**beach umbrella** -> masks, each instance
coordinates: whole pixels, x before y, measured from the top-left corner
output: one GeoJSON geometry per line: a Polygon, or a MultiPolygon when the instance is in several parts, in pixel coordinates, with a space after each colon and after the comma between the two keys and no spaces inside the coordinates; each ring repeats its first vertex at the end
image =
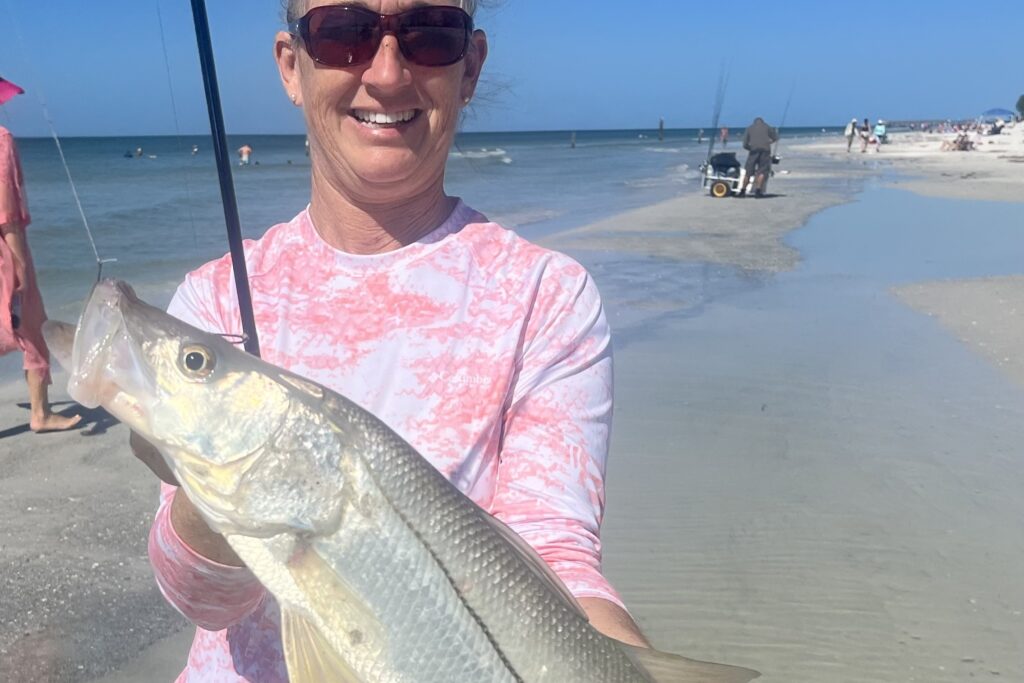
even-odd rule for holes
{"type": "Polygon", "coordinates": [[[1011,119],[1015,116],[1015,112],[1006,109],[998,108],[992,108],[981,113],[982,118],[996,118],[1011,119]]]}
{"type": "Polygon", "coordinates": [[[15,84],[1,77],[0,78],[0,105],[2,105],[17,95],[25,93],[23,89],[15,84]]]}

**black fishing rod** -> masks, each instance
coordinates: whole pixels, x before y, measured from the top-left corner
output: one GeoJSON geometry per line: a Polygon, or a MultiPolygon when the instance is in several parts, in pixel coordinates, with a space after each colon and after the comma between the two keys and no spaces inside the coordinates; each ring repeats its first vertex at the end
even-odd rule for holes
{"type": "Polygon", "coordinates": [[[712,155],[715,143],[719,135],[719,128],[720,118],[723,107],[728,84],[730,70],[724,60],[720,69],[714,109],[706,160],[710,160],[712,155]]]}
{"type": "Polygon", "coordinates": [[[245,260],[236,198],[228,153],[226,137],[206,9],[205,0],[191,0],[191,4],[203,77],[216,161],[230,249],[235,284],[244,338],[244,349],[259,358],[260,353],[245,260]]]}
{"type": "Polygon", "coordinates": [[[785,124],[795,90],[796,85],[794,81],[787,99],[781,121],[778,130],[778,134],[772,154],[773,157],[776,157],[781,144],[781,140],[782,130],[785,124]]]}

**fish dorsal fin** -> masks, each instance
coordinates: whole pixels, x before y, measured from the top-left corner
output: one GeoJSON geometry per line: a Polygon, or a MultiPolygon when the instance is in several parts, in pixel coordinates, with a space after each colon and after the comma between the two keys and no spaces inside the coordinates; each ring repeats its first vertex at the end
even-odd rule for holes
{"type": "Polygon", "coordinates": [[[647,674],[653,683],[746,683],[761,676],[759,672],[744,668],[689,659],[678,655],[664,653],[653,649],[637,647],[623,643],[619,643],[623,650],[636,666],[647,674]]]}
{"type": "Polygon", "coordinates": [[[316,627],[298,613],[283,609],[281,617],[283,650],[290,683],[367,683],[364,679],[357,675],[345,661],[341,658],[316,627]]]}
{"type": "Polygon", "coordinates": [[[557,575],[550,567],[526,541],[507,525],[495,517],[481,510],[483,516],[503,538],[513,546],[535,574],[545,582],[563,601],[568,607],[579,615],[583,620],[588,621],[588,617],[576,599],[557,575]]]}

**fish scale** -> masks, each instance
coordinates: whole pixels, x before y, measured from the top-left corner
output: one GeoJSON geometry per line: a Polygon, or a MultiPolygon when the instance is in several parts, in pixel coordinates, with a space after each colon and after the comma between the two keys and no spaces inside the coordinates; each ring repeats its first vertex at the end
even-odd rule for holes
{"type": "Polygon", "coordinates": [[[484,511],[467,499],[409,446],[382,423],[368,415],[352,416],[352,403],[336,395],[324,399],[327,414],[343,413],[357,426],[361,422],[367,444],[362,455],[386,498],[435,558],[449,580],[455,586],[466,609],[487,626],[492,642],[520,680],[601,683],[650,681],[613,642],[599,634],[554,592],[501,536],[484,511]]]}

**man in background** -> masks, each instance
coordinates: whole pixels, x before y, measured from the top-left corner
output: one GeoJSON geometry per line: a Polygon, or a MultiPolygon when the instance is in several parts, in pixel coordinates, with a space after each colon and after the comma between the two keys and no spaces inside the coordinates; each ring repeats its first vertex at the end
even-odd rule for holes
{"type": "MultiPolygon", "coordinates": [[[[772,146],[778,139],[778,133],[776,129],[769,126],[761,117],[757,117],[744,133],[743,147],[748,151],[748,155],[745,166],[747,179],[753,178],[753,188],[754,196],[759,198],[764,196],[764,188],[771,170],[772,162],[772,146]]],[[[745,194],[747,183],[741,191],[741,195],[745,194]]]]}

